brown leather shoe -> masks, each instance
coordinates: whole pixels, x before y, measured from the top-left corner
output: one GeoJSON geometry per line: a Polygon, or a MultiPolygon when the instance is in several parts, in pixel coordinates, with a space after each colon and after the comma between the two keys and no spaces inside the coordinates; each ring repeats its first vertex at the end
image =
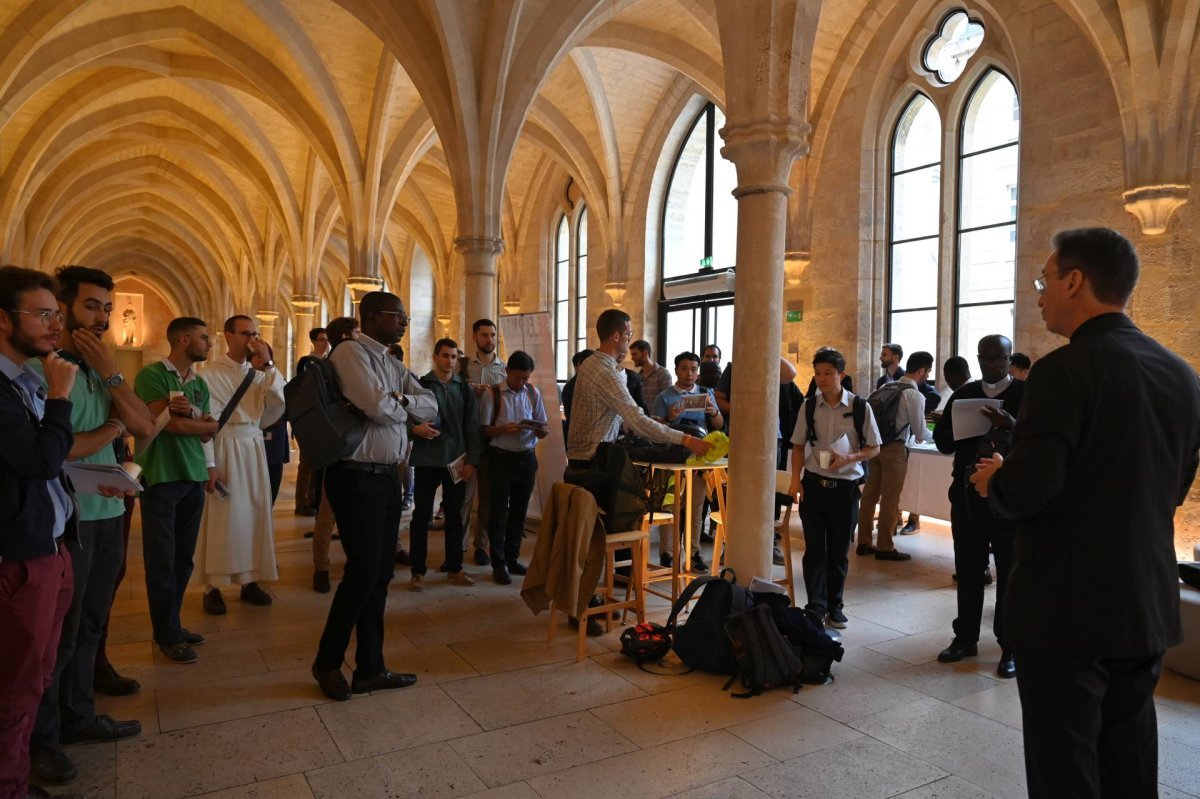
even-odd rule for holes
{"type": "Polygon", "coordinates": [[[206,590],[203,596],[202,606],[205,613],[211,615],[225,615],[227,611],[226,605],[219,590],[215,589],[206,590]]]}
{"type": "Polygon", "coordinates": [[[448,581],[465,586],[470,586],[475,585],[476,582],[472,576],[464,570],[448,573],[448,581]]]}
{"type": "Polygon", "coordinates": [[[272,597],[254,582],[241,586],[240,595],[241,600],[254,605],[265,606],[272,604],[272,597]]]}

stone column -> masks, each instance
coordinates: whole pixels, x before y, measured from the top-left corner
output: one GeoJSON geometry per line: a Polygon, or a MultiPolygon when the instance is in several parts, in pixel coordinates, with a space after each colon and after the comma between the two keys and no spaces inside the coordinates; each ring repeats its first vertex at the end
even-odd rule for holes
{"type": "Polygon", "coordinates": [[[293,352],[293,362],[310,353],[311,345],[309,338],[310,331],[315,327],[315,314],[320,302],[319,296],[311,294],[292,294],[292,303],[294,311],[293,352]]]}
{"type": "MultiPolygon", "coordinates": [[[[497,319],[498,314],[496,303],[497,279],[496,259],[503,249],[504,243],[501,238],[486,236],[465,236],[454,239],[455,248],[463,258],[466,280],[464,329],[469,331],[474,321],[481,318],[497,319]]],[[[444,312],[450,309],[438,309],[444,312]]]]}
{"type": "Polygon", "coordinates": [[[275,339],[275,328],[280,315],[276,312],[268,310],[260,310],[255,313],[258,320],[259,326],[259,332],[261,340],[270,345],[278,356],[280,349],[276,346],[275,339]]]}
{"type": "Polygon", "coordinates": [[[370,275],[352,275],[347,278],[347,286],[350,290],[352,306],[351,315],[358,317],[358,306],[362,296],[373,291],[379,291],[384,290],[385,284],[382,278],[370,275]]]}
{"type": "Polygon", "coordinates": [[[821,0],[716,0],[716,8],[725,72],[727,126],[720,131],[725,144],[720,153],[737,167],[738,181],[737,271],[731,405],[736,434],[731,439],[726,562],[745,584],[754,576],[770,576],[778,425],[779,358],[782,327],[785,241],[788,218],[789,176],[796,157],[806,154],[809,128],[805,121],[811,51],[821,0]]]}

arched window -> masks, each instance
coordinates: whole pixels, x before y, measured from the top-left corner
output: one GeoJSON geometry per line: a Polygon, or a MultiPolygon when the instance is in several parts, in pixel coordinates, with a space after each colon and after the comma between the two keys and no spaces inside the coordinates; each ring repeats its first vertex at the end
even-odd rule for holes
{"type": "Polygon", "coordinates": [[[1019,101],[1013,82],[998,69],[989,68],[973,85],[930,94],[915,93],[900,114],[891,136],[888,167],[889,209],[886,340],[900,343],[907,353],[922,350],[932,353],[938,366],[949,353],[974,359],[978,339],[993,332],[1013,338],[1014,330],[1015,253],[1018,195],[1019,101]],[[939,106],[953,105],[956,93],[966,91],[956,141],[944,136],[939,106]],[[956,166],[957,180],[949,192],[942,182],[943,164],[956,166]],[[939,303],[942,297],[952,298],[950,308],[939,303]],[[943,199],[951,211],[942,213],[943,199]]]}
{"type": "Polygon", "coordinates": [[[588,323],[587,312],[587,251],[588,243],[587,228],[588,214],[584,205],[575,217],[573,227],[570,215],[564,214],[560,217],[555,234],[554,277],[554,344],[556,380],[561,384],[569,380],[571,356],[587,346],[588,323]]]}

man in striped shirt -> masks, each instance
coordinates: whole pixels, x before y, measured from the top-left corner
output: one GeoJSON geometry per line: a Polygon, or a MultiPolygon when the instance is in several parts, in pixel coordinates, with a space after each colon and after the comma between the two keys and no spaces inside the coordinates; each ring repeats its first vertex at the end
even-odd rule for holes
{"type": "Polygon", "coordinates": [[[567,450],[569,467],[586,467],[594,457],[598,444],[615,441],[619,434],[622,422],[635,433],[655,442],[682,444],[695,454],[703,455],[712,447],[708,442],[673,429],[651,419],[635,404],[629,392],[621,365],[628,352],[633,333],[630,315],[617,309],[609,309],[600,314],[596,326],[600,342],[594,354],[579,366],[568,433],[567,450]]]}

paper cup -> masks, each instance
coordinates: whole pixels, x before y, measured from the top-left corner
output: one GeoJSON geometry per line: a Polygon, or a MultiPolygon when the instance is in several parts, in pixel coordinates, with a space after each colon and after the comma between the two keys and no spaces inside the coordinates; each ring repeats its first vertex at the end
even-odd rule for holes
{"type": "Polygon", "coordinates": [[[127,473],[132,480],[138,481],[142,472],[142,468],[137,464],[133,462],[125,462],[121,464],[121,468],[127,473]]]}
{"type": "Polygon", "coordinates": [[[168,394],[169,400],[173,400],[185,396],[184,392],[180,391],[169,391],[168,394]]]}
{"type": "Polygon", "coordinates": [[[830,466],[832,454],[828,451],[818,451],[818,459],[819,467],[823,469],[828,469],[830,466]]]}

